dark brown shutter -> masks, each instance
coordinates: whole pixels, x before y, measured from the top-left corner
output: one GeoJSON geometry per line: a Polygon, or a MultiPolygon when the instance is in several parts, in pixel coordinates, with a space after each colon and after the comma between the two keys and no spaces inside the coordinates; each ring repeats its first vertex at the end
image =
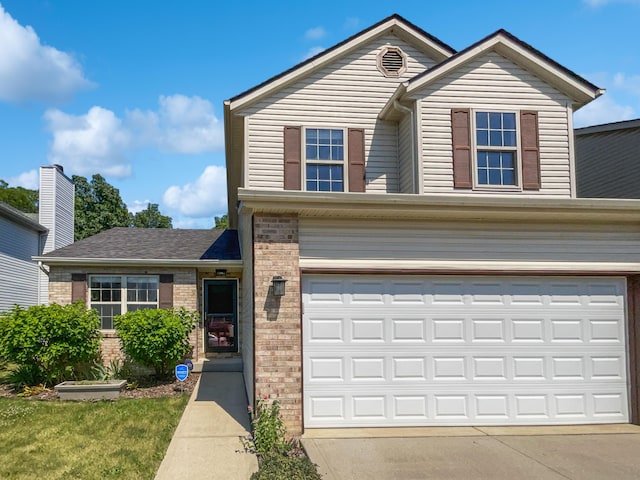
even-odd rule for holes
{"type": "Polygon", "coordinates": [[[169,309],[173,307],[173,274],[161,274],[159,277],[159,309],[169,309]]]}
{"type": "Polygon", "coordinates": [[[470,135],[470,109],[451,109],[452,136],[454,188],[472,188],[472,169],[470,135]]]}
{"type": "Polygon", "coordinates": [[[528,190],[539,190],[541,186],[539,153],[538,126],[538,113],[534,111],[521,111],[520,116],[521,142],[522,160],[523,189],[528,190]]]}
{"type": "Polygon", "coordinates": [[[301,127],[285,126],[284,129],[284,190],[301,190],[301,127]]]}
{"type": "Polygon", "coordinates": [[[86,303],[87,281],[87,274],[72,274],[72,288],[71,301],[74,302],[78,300],[81,300],[86,303]]]}
{"type": "Polygon", "coordinates": [[[365,152],[364,129],[356,128],[350,128],[348,131],[348,162],[349,192],[365,192],[365,152]]]}

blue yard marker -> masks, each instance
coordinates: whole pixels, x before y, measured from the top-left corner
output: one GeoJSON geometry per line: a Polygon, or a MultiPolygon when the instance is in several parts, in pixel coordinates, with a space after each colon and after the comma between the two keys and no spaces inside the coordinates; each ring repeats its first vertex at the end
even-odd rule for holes
{"type": "Polygon", "coordinates": [[[189,373],[189,369],[187,365],[183,364],[180,364],[175,366],[175,375],[177,379],[181,382],[183,382],[188,377],[189,373]]]}

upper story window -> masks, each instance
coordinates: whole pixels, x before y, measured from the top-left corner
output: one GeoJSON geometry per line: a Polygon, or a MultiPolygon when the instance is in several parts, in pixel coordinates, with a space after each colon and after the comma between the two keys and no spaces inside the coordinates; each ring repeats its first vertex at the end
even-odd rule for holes
{"type": "Polygon", "coordinates": [[[516,114],[512,112],[490,112],[476,111],[475,115],[476,151],[476,181],[479,186],[517,186],[517,137],[516,114]]]}
{"type": "Polygon", "coordinates": [[[133,275],[129,276],[115,275],[92,275],[90,279],[90,303],[89,307],[97,310],[101,321],[101,329],[113,329],[113,318],[124,313],[141,309],[156,309],[158,306],[159,276],[147,276],[133,275]]]}
{"type": "Polygon", "coordinates": [[[340,192],[344,191],[345,135],[343,129],[305,128],[305,179],[307,191],[323,191],[340,192]]]}

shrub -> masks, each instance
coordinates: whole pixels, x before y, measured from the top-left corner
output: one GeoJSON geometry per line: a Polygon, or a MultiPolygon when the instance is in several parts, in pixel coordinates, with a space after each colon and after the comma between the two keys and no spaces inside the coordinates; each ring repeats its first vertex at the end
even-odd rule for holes
{"type": "Polygon", "coordinates": [[[259,467],[259,471],[251,475],[251,480],[321,480],[321,475],[317,472],[316,467],[307,457],[288,456],[273,452],[260,456],[259,467]]]}
{"type": "Polygon", "coordinates": [[[282,454],[286,453],[290,447],[286,440],[286,429],[280,415],[280,408],[278,400],[268,403],[266,396],[258,398],[255,410],[250,409],[252,427],[253,431],[253,441],[257,454],[264,454],[270,452],[276,452],[282,454]]]}
{"type": "Polygon", "coordinates": [[[50,384],[81,377],[99,357],[100,321],[95,311],[89,310],[82,301],[63,306],[57,304],[32,306],[26,309],[17,305],[10,311],[0,316],[0,356],[17,365],[14,378],[23,383],[35,384],[39,383],[50,384]]]}
{"type": "Polygon", "coordinates": [[[197,320],[197,313],[189,312],[184,309],[175,310],[153,309],[136,310],[114,318],[115,329],[120,339],[123,351],[133,360],[146,367],[152,368],[158,376],[165,377],[170,376],[176,363],[189,355],[191,347],[188,341],[189,334],[194,327],[197,320]]]}

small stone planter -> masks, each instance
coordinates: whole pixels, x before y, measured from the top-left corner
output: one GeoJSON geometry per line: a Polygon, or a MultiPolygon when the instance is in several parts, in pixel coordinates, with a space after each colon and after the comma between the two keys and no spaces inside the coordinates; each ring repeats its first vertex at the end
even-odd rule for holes
{"type": "Polygon", "coordinates": [[[61,400],[109,400],[118,398],[121,391],[126,385],[126,380],[110,380],[106,381],[66,381],[59,384],[54,387],[61,400]]]}

